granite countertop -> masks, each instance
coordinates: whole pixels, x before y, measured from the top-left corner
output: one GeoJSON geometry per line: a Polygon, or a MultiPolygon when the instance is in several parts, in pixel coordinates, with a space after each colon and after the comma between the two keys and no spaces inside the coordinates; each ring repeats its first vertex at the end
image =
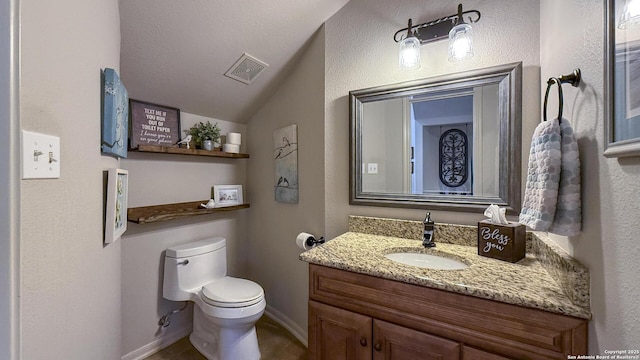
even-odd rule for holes
{"type": "Polygon", "coordinates": [[[416,238],[419,233],[421,222],[404,221],[400,224],[395,220],[357,217],[350,217],[350,231],[322,245],[302,253],[300,259],[307,262],[344,270],[497,301],[587,319],[591,317],[589,305],[589,279],[587,270],[565,254],[556,254],[559,249],[547,244],[536,236],[529,236],[527,256],[515,264],[477,255],[476,239],[468,237],[475,233],[475,227],[443,224],[437,224],[435,239],[437,246],[426,250],[416,238]],[[388,259],[384,255],[396,252],[411,252],[432,254],[457,260],[469,265],[465,270],[436,270],[404,265],[388,259]],[[399,236],[390,236],[389,232],[399,236]]]}

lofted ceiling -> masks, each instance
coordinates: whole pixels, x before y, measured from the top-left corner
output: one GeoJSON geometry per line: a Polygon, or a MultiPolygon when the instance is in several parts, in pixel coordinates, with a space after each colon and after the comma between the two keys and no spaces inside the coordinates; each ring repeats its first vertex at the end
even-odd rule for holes
{"type": "Polygon", "coordinates": [[[128,91],[131,98],[177,108],[189,113],[245,124],[249,119],[270,96],[295,63],[308,42],[325,21],[338,11],[349,0],[271,0],[267,1],[235,0],[120,0],[121,42],[120,76],[128,91]],[[223,75],[245,52],[267,64],[267,68],[249,85],[229,78],[223,75]]]}

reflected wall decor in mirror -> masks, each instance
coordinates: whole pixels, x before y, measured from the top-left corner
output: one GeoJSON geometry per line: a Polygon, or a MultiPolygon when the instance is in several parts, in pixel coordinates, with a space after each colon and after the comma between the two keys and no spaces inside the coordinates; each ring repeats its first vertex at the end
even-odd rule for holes
{"type": "Polygon", "coordinates": [[[350,91],[350,204],[361,205],[481,212],[490,204],[504,205],[511,214],[520,211],[521,199],[521,100],[522,66],[520,62],[391,85],[350,91]]]}

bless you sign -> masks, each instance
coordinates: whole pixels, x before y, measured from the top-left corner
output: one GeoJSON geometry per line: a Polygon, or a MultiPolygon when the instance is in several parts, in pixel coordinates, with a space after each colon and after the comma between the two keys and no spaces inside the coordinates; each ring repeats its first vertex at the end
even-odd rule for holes
{"type": "Polygon", "coordinates": [[[510,223],[505,225],[492,223],[486,220],[478,221],[478,254],[482,256],[494,258],[505,261],[512,262],[516,262],[525,257],[526,245],[526,231],[524,225],[517,223],[510,223]]]}

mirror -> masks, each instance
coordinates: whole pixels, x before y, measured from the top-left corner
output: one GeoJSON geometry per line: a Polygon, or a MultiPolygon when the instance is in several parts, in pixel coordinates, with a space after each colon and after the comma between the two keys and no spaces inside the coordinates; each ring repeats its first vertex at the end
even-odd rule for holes
{"type": "Polygon", "coordinates": [[[511,215],[519,212],[521,203],[521,93],[522,66],[520,62],[489,68],[390,85],[350,91],[350,204],[363,205],[482,212],[490,203],[504,206],[511,215]]]}

